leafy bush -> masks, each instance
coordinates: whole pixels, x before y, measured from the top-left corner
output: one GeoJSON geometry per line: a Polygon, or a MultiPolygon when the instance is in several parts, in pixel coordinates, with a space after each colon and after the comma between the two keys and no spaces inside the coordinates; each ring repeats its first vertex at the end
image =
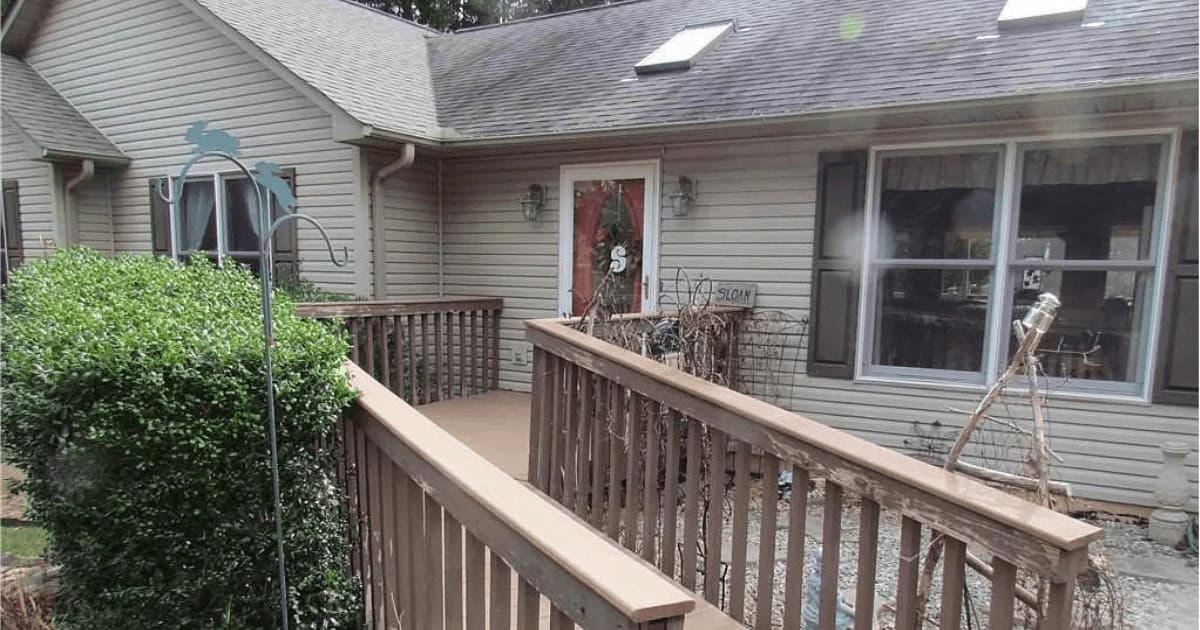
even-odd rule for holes
{"type": "MultiPolygon", "coordinates": [[[[72,248],[27,264],[10,278],[4,312],[2,422],[6,448],[29,476],[25,487],[35,519],[50,532],[50,557],[61,566],[61,587],[55,610],[57,628],[270,628],[278,623],[277,575],[269,455],[266,427],[259,284],[245,268],[216,269],[203,260],[185,267],[151,256],[104,257],[85,248],[72,248]]],[[[319,446],[354,393],[339,369],[347,344],[318,323],[295,317],[291,301],[281,293],[275,305],[275,366],[283,507],[292,628],[351,628],[357,619],[358,588],[349,571],[348,524],[339,512],[341,494],[334,480],[333,450],[319,446]]]]}

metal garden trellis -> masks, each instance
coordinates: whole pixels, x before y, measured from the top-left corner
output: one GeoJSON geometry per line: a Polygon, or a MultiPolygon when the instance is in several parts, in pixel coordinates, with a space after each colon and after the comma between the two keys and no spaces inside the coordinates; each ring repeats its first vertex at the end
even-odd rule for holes
{"type": "Polygon", "coordinates": [[[192,154],[175,177],[168,178],[169,191],[164,194],[161,181],[156,192],[169,206],[170,252],[172,257],[178,257],[180,232],[179,209],[184,184],[191,168],[205,158],[220,158],[233,164],[254,186],[256,206],[252,216],[257,217],[261,299],[263,324],[265,384],[266,391],[269,443],[271,459],[274,518],[277,547],[282,630],[288,630],[288,605],[279,477],[279,465],[272,354],[274,344],[272,314],[273,265],[271,244],[274,233],[289,221],[305,221],[317,229],[326,245],[332,264],[341,267],[348,263],[348,248],[343,247],[342,258],[338,259],[329,236],[322,225],[315,218],[295,212],[295,200],[289,191],[278,190],[276,183],[281,182],[272,163],[258,162],[254,171],[236,157],[239,147],[237,138],[223,130],[207,127],[207,121],[197,121],[188,128],[184,138],[193,144],[192,154]],[[276,196],[284,210],[283,215],[272,221],[266,189],[277,190],[276,196]]]}

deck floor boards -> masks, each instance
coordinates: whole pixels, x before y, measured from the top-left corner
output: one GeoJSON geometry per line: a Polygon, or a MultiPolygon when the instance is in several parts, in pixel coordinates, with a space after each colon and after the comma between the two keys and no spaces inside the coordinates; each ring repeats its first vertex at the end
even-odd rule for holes
{"type": "Polygon", "coordinates": [[[470,397],[437,402],[416,407],[421,413],[518,481],[526,481],[528,476],[530,393],[498,390],[470,397]]]}

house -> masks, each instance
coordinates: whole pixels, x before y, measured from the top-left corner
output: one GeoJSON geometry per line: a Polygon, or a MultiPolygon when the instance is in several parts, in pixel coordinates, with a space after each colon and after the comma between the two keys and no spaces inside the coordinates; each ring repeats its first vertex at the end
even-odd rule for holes
{"type": "MultiPolygon", "coordinates": [[[[3,30],[3,181],[9,258],[37,256],[52,243],[83,243],[109,252],[194,252],[255,263],[246,181],[220,164],[200,164],[185,184],[180,233],[173,238],[158,187],[188,156],[185,132],[198,119],[237,135],[246,162],[273,161],[282,167],[302,211],[320,220],[352,259],[343,269],[329,263],[317,232],[305,226],[277,240],[277,258],[328,290],[386,298],[440,294],[502,296],[500,385],[514,390],[530,387],[523,320],[574,312],[601,268],[618,270],[629,309],[655,309],[673,292],[677,268],[720,281],[755,284],[757,305],[810,321],[800,354],[779,368],[788,375],[782,406],[887,446],[904,449],[956,426],[1007,360],[1011,323],[1043,290],[1057,293],[1064,304],[1043,358],[1054,395],[1049,412],[1054,450],[1063,458],[1053,473],[1086,499],[1149,506],[1165,440],[1197,444],[1197,6],[1185,0],[1092,0],[1047,4],[1025,1],[637,0],[444,35],[343,0],[19,0],[3,30]]],[[[1188,462],[1195,511],[1197,470],[1194,454],[1188,462]]]]}

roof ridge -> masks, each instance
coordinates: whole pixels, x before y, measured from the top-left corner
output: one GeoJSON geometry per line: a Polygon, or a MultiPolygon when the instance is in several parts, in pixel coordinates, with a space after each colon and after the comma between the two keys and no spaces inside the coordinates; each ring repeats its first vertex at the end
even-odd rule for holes
{"type": "Polygon", "coordinates": [[[648,2],[652,0],[619,0],[611,2],[569,10],[529,16],[506,22],[473,26],[451,31],[443,34],[467,33],[516,25],[529,22],[563,17],[580,13],[612,9],[638,3],[648,2]]]}
{"type": "Polygon", "coordinates": [[[436,35],[444,34],[444,32],[422,24],[399,15],[369,6],[356,0],[337,0],[343,3],[356,7],[363,10],[393,19],[405,24],[412,26],[436,35]]]}

